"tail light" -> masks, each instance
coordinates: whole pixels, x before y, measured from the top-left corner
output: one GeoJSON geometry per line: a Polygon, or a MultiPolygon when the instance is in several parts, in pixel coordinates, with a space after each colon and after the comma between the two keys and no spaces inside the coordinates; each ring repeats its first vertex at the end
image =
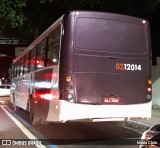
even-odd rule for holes
{"type": "Polygon", "coordinates": [[[152,91],[151,87],[148,87],[147,90],[148,92],[152,92],[152,91]]]}
{"type": "Polygon", "coordinates": [[[72,82],[72,77],[71,76],[67,76],[66,78],[66,82],[72,82]]]}
{"type": "MultiPolygon", "coordinates": [[[[147,91],[149,94],[149,96],[152,91],[152,80],[148,80],[148,84],[147,91]]],[[[146,97],[149,98],[151,97],[146,97]]],[[[147,94],[147,96],[148,96],[148,95],[147,94]]]]}
{"type": "Polygon", "coordinates": [[[71,76],[67,76],[66,79],[66,99],[70,101],[74,100],[73,99],[73,95],[74,93],[73,88],[73,84],[72,77],[71,76]]]}
{"type": "Polygon", "coordinates": [[[151,100],[149,99],[153,98],[151,97],[152,89],[151,84],[152,86],[152,80],[148,80],[147,87],[147,91],[148,95],[147,93],[147,99],[151,100]]]}
{"type": "Polygon", "coordinates": [[[150,92],[152,91],[151,87],[152,83],[152,80],[148,80],[148,86],[147,91],[150,92]]]}
{"type": "Polygon", "coordinates": [[[148,84],[151,85],[152,84],[152,80],[148,80],[148,84]]]}

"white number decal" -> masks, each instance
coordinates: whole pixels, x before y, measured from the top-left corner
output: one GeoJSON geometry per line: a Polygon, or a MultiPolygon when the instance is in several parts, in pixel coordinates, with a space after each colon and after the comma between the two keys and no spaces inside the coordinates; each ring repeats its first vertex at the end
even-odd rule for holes
{"type": "Polygon", "coordinates": [[[121,70],[134,71],[141,71],[142,70],[141,65],[133,64],[126,64],[120,63],[116,63],[116,70],[120,70],[123,71],[121,70]]]}
{"type": "Polygon", "coordinates": [[[137,66],[137,70],[141,71],[141,65],[135,65],[137,66]]]}

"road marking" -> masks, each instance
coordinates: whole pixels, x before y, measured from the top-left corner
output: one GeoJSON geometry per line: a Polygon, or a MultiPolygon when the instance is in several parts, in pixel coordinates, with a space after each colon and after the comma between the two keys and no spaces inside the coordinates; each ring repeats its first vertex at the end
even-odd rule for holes
{"type": "MultiPolygon", "coordinates": [[[[13,116],[3,107],[5,106],[1,106],[1,107],[3,110],[15,123],[22,131],[30,140],[38,140],[29,130],[25,128],[21,122],[20,122],[13,116]]],[[[46,146],[42,145],[34,145],[38,148],[46,148],[46,146]]]]}

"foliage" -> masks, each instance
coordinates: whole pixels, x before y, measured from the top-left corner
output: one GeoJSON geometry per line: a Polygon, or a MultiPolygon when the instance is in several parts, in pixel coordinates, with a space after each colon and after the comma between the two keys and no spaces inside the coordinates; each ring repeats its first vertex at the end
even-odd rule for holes
{"type": "Polygon", "coordinates": [[[1,0],[0,3],[0,30],[2,31],[6,30],[15,29],[17,27],[22,27],[24,22],[24,15],[22,9],[25,4],[25,1],[23,0],[11,0],[13,1],[5,0],[1,0]]]}

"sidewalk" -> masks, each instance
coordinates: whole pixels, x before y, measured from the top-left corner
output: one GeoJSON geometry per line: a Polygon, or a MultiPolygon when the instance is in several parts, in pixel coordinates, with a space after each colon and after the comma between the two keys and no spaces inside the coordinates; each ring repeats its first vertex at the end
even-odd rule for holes
{"type": "Polygon", "coordinates": [[[123,125],[121,126],[124,126],[131,129],[136,131],[137,132],[141,134],[146,130],[150,128],[152,126],[156,124],[160,124],[160,108],[153,108],[152,110],[152,114],[151,118],[147,120],[148,119],[143,120],[145,119],[133,119],[128,121],[124,123],[120,123],[123,125]]]}
{"type": "Polygon", "coordinates": [[[137,122],[141,122],[142,124],[146,124],[150,126],[152,126],[156,124],[160,124],[160,108],[153,108],[152,111],[152,115],[150,119],[146,120],[137,120],[137,122]]]}

